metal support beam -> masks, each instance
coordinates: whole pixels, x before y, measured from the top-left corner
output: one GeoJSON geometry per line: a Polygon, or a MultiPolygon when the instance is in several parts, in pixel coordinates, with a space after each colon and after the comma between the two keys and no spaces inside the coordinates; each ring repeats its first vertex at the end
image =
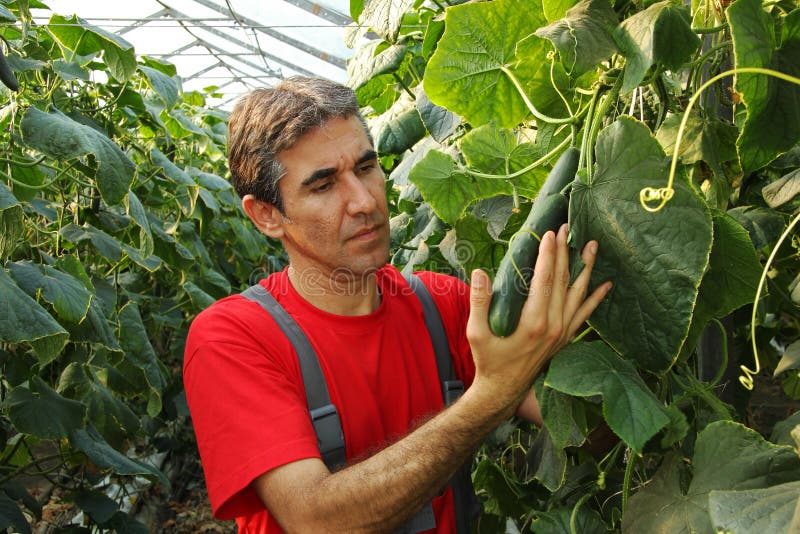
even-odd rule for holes
{"type": "MultiPolygon", "coordinates": [[[[235,18],[242,23],[266,35],[281,41],[293,47],[338,67],[342,69],[346,69],[346,64],[343,59],[333,56],[325,52],[270,28],[264,28],[263,23],[236,13],[235,18]]],[[[207,8],[222,14],[235,16],[230,11],[222,6],[208,0],[192,0],[195,2],[207,8]]]]}
{"type": "Polygon", "coordinates": [[[121,36],[127,33],[152,21],[157,20],[169,15],[168,9],[163,9],[135,22],[132,24],[114,33],[121,36]]]}
{"type": "Polygon", "coordinates": [[[291,4],[317,16],[335,24],[344,26],[353,22],[351,18],[336,11],[325,8],[314,2],[307,0],[282,0],[287,3],[291,4]]]}
{"type": "MultiPolygon", "coordinates": [[[[195,26],[234,44],[261,56],[262,52],[255,47],[219,30],[201,23],[196,23],[195,26]]],[[[301,67],[292,64],[283,59],[265,52],[264,51],[263,57],[286,67],[306,76],[315,77],[315,74],[301,67]]],[[[170,7],[169,11],[181,17],[186,17],[188,16],[170,7]]],[[[206,47],[211,44],[203,42],[206,47]]],[[[265,70],[262,66],[259,70],[265,70]]]]}

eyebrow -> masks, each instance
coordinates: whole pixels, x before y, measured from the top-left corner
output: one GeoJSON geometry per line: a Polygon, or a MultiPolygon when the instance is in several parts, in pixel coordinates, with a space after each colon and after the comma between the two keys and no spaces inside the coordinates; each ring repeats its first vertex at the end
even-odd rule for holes
{"type": "MultiPolygon", "coordinates": [[[[334,167],[319,169],[315,171],[301,183],[301,186],[306,187],[318,181],[329,177],[335,174],[338,170],[334,167]]],[[[369,149],[364,151],[356,162],[355,166],[377,159],[377,152],[371,149],[369,149]]]]}

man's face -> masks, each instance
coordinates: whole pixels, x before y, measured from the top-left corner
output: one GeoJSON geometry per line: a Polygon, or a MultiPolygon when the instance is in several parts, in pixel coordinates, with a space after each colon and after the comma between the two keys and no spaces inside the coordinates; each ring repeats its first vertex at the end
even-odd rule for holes
{"type": "Polygon", "coordinates": [[[309,277],[318,274],[326,277],[348,275],[359,277],[384,265],[388,258],[389,240],[388,210],[385,193],[384,175],[377,160],[377,156],[359,120],[354,116],[347,118],[335,118],[303,135],[291,148],[278,154],[277,160],[285,167],[286,175],[278,181],[285,216],[281,222],[281,239],[294,267],[309,277]]]}

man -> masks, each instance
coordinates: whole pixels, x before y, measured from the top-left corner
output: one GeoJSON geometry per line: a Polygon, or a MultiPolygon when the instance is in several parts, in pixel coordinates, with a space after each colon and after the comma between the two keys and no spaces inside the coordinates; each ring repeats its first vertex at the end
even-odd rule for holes
{"type": "Polygon", "coordinates": [[[570,288],[565,228],[543,235],[532,288],[516,333],[504,339],[491,335],[487,319],[492,283],[483,271],[472,272],[471,289],[453,277],[419,272],[433,296],[445,326],[457,376],[469,386],[461,398],[444,411],[430,338],[426,333],[420,304],[396,269],[388,265],[389,225],[384,176],[352,90],[324,80],[297,77],[247,95],[236,105],[229,122],[229,163],[233,182],[249,218],[265,234],[281,241],[291,261],[287,269],[261,282],[305,332],[318,355],[331,396],[342,420],[348,467],[331,473],[322,461],[309,419],[299,367],[291,344],[259,305],[238,295],[221,300],[198,316],[189,332],[184,370],[185,385],[213,509],[217,518],[236,518],[241,532],[391,532],[432,502],[437,532],[454,532],[452,494],[441,489],[491,430],[514,413],[536,420],[539,411],[529,386],[551,356],[573,336],[608,291],[610,284],[602,285],[585,298],[597,243],[589,243],[582,254],[586,267],[570,288]]]}

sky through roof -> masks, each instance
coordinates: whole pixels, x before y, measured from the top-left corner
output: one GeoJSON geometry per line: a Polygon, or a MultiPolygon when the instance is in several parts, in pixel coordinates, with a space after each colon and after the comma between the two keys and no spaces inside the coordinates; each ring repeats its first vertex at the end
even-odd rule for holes
{"type": "Polygon", "coordinates": [[[237,97],[253,88],[274,84],[281,78],[299,74],[320,76],[342,82],[347,78],[345,62],[353,53],[344,43],[345,28],[352,22],[349,16],[349,0],[166,0],[42,0],[51,10],[33,10],[36,23],[47,24],[51,14],[70,16],[74,14],[94,25],[121,36],[133,45],[137,54],[168,61],[176,66],[186,91],[215,86],[222,95],[221,105],[228,108],[237,97]]]}

